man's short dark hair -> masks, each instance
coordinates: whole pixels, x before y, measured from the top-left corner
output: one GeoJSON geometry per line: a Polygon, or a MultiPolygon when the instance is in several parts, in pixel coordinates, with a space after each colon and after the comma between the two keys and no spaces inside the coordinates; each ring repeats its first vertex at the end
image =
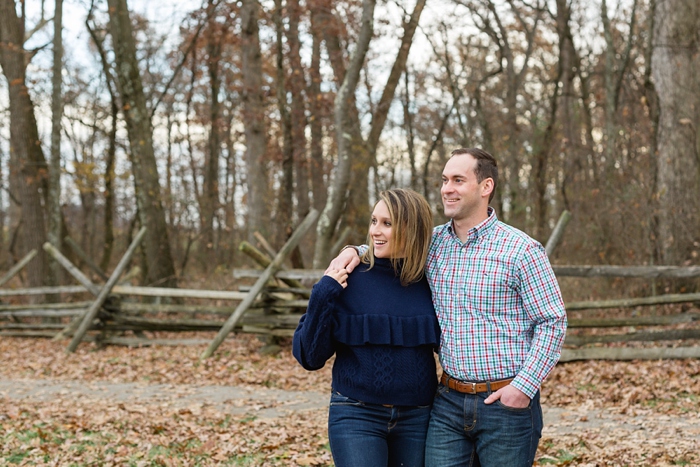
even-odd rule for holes
{"type": "Polygon", "coordinates": [[[450,153],[452,157],[454,156],[468,154],[475,158],[477,162],[475,173],[478,183],[480,183],[487,178],[491,178],[494,184],[494,188],[489,197],[489,202],[491,202],[495,194],[498,181],[498,172],[497,161],[490,153],[478,148],[457,148],[450,153]]]}

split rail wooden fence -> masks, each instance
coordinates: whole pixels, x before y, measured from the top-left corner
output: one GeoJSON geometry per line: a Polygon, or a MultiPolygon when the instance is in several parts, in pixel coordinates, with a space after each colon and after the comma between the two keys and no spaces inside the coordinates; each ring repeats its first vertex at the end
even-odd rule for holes
{"type": "MultiPolygon", "coordinates": [[[[52,245],[44,244],[44,250],[62,264],[80,285],[23,289],[0,289],[0,336],[71,338],[67,351],[73,352],[82,341],[95,341],[102,344],[127,345],[178,345],[210,343],[201,358],[210,357],[230,332],[242,332],[281,337],[291,336],[308,302],[311,285],[323,275],[323,270],[286,270],[282,265],[318,216],[318,211],[311,211],[279,252],[275,252],[261,236],[257,238],[265,252],[244,241],[239,248],[262,266],[262,270],[234,270],[234,278],[253,284],[233,291],[197,290],[131,286],[118,283],[146,230],[140,231],[111,275],[97,274],[105,281],[104,285],[95,284],[52,245]],[[93,296],[90,300],[34,304],[3,304],[3,297],[57,294],[63,297],[87,293],[93,296]],[[217,332],[214,339],[180,339],[148,337],[145,333],[159,331],[171,333],[198,331],[217,332]],[[150,304],[138,298],[150,297],[150,304]]],[[[592,359],[635,359],[700,358],[700,313],[692,312],[616,317],[586,317],[586,313],[612,308],[652,307],[657,305],[700,302],[700,293],[659,295],[647,297],[565,303],[569,315],[569,331],[561,361],[592,359]],[[674,345],[640,346],[630,343],[672,341],[674,345]],[[595,333],[580,331],[594,329],[595,333]]],[[[592,277],[660,279],[700,277],[700,267],[636,266],[567,266],[553,265],[557,277],[592,277]]],[[[0,278],[0,287],[21,270],[37,254],[33,251],[0,278]]],[[[556,243],[548,242],[547,248],[549,253],[556,243]]]]}

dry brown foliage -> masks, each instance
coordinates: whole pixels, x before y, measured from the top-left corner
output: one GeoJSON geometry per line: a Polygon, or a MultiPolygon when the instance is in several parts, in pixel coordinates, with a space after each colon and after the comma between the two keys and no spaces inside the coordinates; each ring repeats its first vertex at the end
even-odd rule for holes
{"type": "MultiPolygon", "coordinates": [[[[285,412],[282,417],[258,418],[260,407],[250,405],[242,415],[223,414],[205,400],[182,408],[165,399],[153,404],[130,404],[102,399],[80,399],[67,392],[51,400],[10,398],[0,390],[0,466],[9,465],[140,465],[184,466],[189,465],[308,466],[333,465],[327,445],[325,409],[285,412]]],[[[536,465],[622,466],[627,465],[700,465],[700,362],[693,360],[670,361],[578,362],[558,365],[543,387],[542,396],[547,421],[536,465]]],[[[198,359],[204,346],[129,348],[112,346],[97,350],[93,344],[82,344],[75,354],[65,354],[66,343],[34,339],[6,338],[0,339],[0,381],[35,380],[99,382],[182,385],[225,385],[327,393],[330,387],[330,365],[317,372],[306,372],[292,358],[287,341],[278,355],[260,355],[261,342],[253,336],[240,335],[227,339],[212,358],[203,362],[198,359]]]]}

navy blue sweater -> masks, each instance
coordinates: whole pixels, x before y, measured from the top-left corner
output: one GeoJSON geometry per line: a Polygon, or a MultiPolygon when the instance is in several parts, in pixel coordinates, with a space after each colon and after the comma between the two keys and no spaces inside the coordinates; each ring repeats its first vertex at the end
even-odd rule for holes
{"type": "Polygon", "coordinates": [[[346,396],[369,403],[411,406],[431,404],[437,386],[435,362],[432,351],[439,345],[440,331],[433,307],[429,285],[425,278],[407,286],[402,286],[388,259],[376,258],[373,269],[368,269],[369,265],[362,263],[349,275],[345,289],[332,278],[325,275],[313,288],[306,313],[301,318],[293,338],[293,354],[303,367],[310,371],[320,369],[335,352],[336,358],[333,368],[333,389],[346,396]]]}

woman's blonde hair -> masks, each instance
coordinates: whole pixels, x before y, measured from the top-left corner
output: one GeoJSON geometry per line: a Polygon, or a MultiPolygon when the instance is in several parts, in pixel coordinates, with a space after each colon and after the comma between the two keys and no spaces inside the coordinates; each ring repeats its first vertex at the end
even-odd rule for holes
{"type": "MultiPolygon", "coordinates": [[[[400,268],[400,281],[403,286],[419,281],[423,276],[433,229],[433,218],[431,210],[425,198],[415,191],[408,189],[392,189],[382,191],[377,202],[384,201],[388,209],[392,225],[392,233],[395,253],[401,253],[404,258],[392,257],[391,262],[394,270],[399,271],[399,263],[403,261],[403,267],[400,268]]],[[[370,264],[370,269],[374,264],[374,246],[368,230],[367,242],[370,248],[362,255],[362,262],[370,264]]]]}

